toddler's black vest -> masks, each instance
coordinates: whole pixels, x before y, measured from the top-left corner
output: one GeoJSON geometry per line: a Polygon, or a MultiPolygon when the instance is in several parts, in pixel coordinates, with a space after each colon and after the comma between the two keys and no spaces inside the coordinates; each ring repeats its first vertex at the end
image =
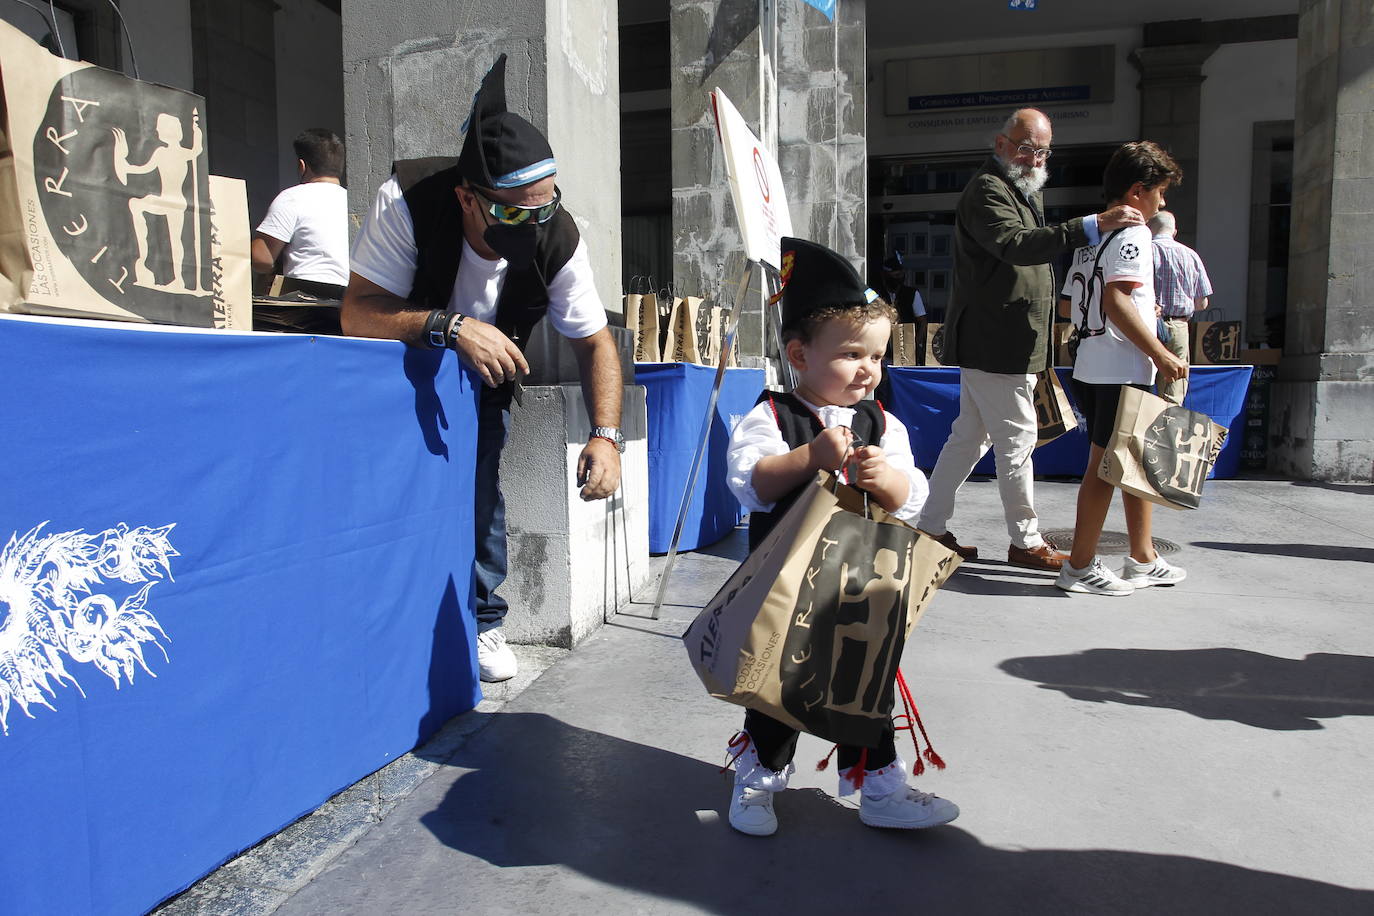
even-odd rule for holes
{"type": "MultiPolygon", "coordinates": [[[[794,395],[763,391],[755,405],[772,400],[772,407],[783,439],[792,450],[812,441],[822,433],[823,427],[817,415],[794,395]]],[[[855,413],[851,426],[857,445],[878,445],[885,431],[885,418],[881,404],[865,400],[854,405],[855,413]]],[[[751,552],[759,546],[800,495],[813,482],[809,480],[793,491],[779,499],[772,510],[765,512],[751,512],[749,522],[749,548],[751,552]]]]}
{"type": "MultiPolygon", "coordinates": [[[[461,208],[454,189],[463,183],[454,158],[434,157],[396,162],[393,168],[412,219],[417,254],[416,275],[408,300],[426,309],[447,309],[461,261],[463,237],[461,208]]],[[[508,269],[498,301],[494,325],[523,348],[528,343],[530,330],[546,313],[549,301],[547,281],[566,265],[577,248],[580,236],[573,217],[561,207],[552,220],[541,226],[534,261],[526,270],[508,269]]]]}

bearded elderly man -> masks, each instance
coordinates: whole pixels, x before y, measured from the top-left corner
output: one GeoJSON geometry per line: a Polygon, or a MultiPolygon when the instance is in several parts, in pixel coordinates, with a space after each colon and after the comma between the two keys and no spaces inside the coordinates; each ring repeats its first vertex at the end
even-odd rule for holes
{"type": "Polygon", "coordinates": [[[994,152],[963,191],[956,213],[954,241],[954,282],[944,328],[946,361],[960,367],[960,410],[930,478],[930,493],[918,526],[967,559],[977,558],[977,547],[960,545],[948,528],[957,492],[983,454],[992,447],[1010,544],[1008,563],[1057,572],[1066,556],[1048,547],[1039,531],[1032,495],[1033,471],[1031,456],[1038,436],[1033,394],[1037,374],[1052,367],[1051,329],[1055,284],[1050,261],[1081,246],[1098,244],[1102,233],[1144,222],[1139,211],[1128,205],[1047,227],[1040,192],[1047,179],[1052,133],[1048,116],[1033,108],[1012,113],[994,140],[994,152]]]}

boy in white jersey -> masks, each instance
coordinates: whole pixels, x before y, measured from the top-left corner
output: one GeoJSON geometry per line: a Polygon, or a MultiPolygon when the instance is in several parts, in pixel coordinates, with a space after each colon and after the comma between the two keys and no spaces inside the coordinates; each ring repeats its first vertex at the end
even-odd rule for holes
{"type": "MultiPolygon", "coordinates": [[[[1124,597],[1140,587],[1177,584],[1186,574],[1156,554],[1151,537],[1152,503],[1124,492],[1122,497],[1131,549],[1120,576],[1105,566],[1095,553],[1115,488],[1096,474],[1111,436],[1123,387],[1150,388],[1157,374],[1162,384],[1188,376],[1188,367],[1156,338],[1151,233],[1145,226],[1132,226],[1111,234],[1088,259],[1075,255],[1075,263],[1086,264],[1084,294],[1071,317],[1078,328],[1079,342],[1073,376],[1073,393],[1086,422],[1091,448],[1079,492],[1072,551],[1055,584],[1067,592],[1124,597]]],[[[1150,141],[1126,143],[1114,153],[1104,172],[1104,196],[1114,204],[1134,205],[1148,221],[1164,206],[1164,192],[1182,179],[1182,171],[1168,153],[1150,141]]]]}

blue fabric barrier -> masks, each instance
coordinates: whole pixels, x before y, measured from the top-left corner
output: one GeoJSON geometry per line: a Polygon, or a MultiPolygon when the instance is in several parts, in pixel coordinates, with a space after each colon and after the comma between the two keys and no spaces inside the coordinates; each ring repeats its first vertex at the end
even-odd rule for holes
{"type": "Polygon", "coordinates": [[[0,364],[6,367],[6,407],[0,414],[0,596],[0,781],[5,839],[0,858],[0,912],[125,914],[142,912],[411,748],[479,700],[472,609],[472,481],[476,387],[451,354],[419,352],[389,341],[171,331],[0,317],[0,364]]]}
{"type": "MultiPolygon", "coordinates": [[[[959,410],[959,369],[942,367],[889,367],[893,402],[885,406],[907,426],[917,465],[928,471],[933,468],[959,410]]],[[[1207,414],[1215,421],[1232,431],[1209,477],[1233,478],[1239,468],[1245,395],[1252,370],[1251,366],[1195,366],[1190,368],[1190,383],[1184,406],[1207,414]]],[[[1033,459],[1037,476],[1081,477],[1086,466],[1090,443],[1082,426],[1036,450],[1033,459]]],[[[995,475],[994,458],[990,450],[975,467],[974,473],[995,475]]],[[[1057,368],[1058,376],[1072,400],[1071,369],[1057,368]]]]}
{"type": "MultiPolygon", "coordinates": [[[[649,552],[664,554],[669,550],[683,493],[699,437],[716,370],[700,365],[681,363],[638,363],[635,367],[637,384],[645,386],[648,420],[649,510],[649,552]]],[[[733,425],[752,408],[765,382],[762,369],[727,369],[710,432],[709,440],[678,548],[685,551],[714,543],[729,534],[745,515],[726,483],[726,450],[733,425]]]]}

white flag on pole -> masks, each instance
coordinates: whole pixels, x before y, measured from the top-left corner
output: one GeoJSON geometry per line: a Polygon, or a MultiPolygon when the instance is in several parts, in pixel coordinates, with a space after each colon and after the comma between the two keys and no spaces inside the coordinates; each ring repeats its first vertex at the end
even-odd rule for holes
{"type": "Polygon", "coordinates": [[[782,178],[774,158],[749,128],[748,124],[718,87],[711,94],[713,112],[722,146],[730,188],[748,259],[766,263],[780,269],[781,237],[793,235],[782,178]]]}

